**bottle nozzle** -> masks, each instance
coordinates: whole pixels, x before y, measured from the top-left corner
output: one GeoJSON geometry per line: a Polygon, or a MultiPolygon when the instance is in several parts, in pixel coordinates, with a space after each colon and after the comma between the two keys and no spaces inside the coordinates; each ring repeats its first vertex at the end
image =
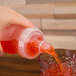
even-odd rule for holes
{"type": "Polygon", "coordinates": [[[43,40],[43,42],[42,40],[39,46],[39,49],[41,53],[48,53],[52,55],[53,55],[54,51],[55,53],[53,46],[48,43],[47,42],[43,40]]]}

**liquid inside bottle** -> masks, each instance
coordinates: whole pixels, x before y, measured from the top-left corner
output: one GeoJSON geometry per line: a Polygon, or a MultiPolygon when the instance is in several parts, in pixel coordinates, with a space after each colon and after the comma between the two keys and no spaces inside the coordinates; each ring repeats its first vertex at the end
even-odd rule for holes
{"type": "Polygon", "coordinates": [[[10,26],[9,26],[3,29],[2,35],[1,38],[1,43],[3,50],[5,53],[14,54],[18,53],[18,47],[17,43],[18,45],[18,40],[19,36],[24,29],[25,28],[17,25],[12,25],[10,26]]]}
{"type": "Polygon", "coordinates": [[[14,54],[18,53],[20,56],[30,59],[37,57],[40,53],[38,49],[39,48],[33,48],[31,44],[32,40],[36,39],[35,38],[42,41],[43,39],[43,34],[41,33],[42,32],[37,29],[33,28],[26,28],[22,26],[16,25],[12,25],[10,26],[9,26],[4,29],[3,30],[1,39],[1,43],[3,50],[5,53],[14,54]]]}

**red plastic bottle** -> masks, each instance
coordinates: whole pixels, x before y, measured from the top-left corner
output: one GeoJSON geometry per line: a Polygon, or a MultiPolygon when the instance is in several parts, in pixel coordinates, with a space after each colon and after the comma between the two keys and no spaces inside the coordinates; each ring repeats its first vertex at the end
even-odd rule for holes
{"type": "Polygon", "coordinates": [[[30,59],[32,59],[36,57],[42,52],[47,52],[47,48],[49,50],[51,50],[51,55],[53,50],[54,50],[52,46],[46,42],[44,40],[42,32],[38,29],[34,28],[26,28],[22,26],[16,25],[12,25],[10,26],[9,26],[3,29],[2,35],[1,38],[1,45],[5,53],[14,54],[18,53],[20,56],[30,59]]]}

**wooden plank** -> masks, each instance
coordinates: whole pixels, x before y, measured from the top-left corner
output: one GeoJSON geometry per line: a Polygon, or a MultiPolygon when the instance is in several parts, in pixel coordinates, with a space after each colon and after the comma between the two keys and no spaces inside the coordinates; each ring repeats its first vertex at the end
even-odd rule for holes
{"type": "Polygon", "coordinates": [[[38,4],[49,3],[53,2],[53,0],[26,0],[26,4],[38,4]]]}
{"type": "Polygon", "coordinates": [[[13,1],[9,0],[0,0],[0,5],[12,5],[21,4],[25,4],[25,0],[11,0],[13,1]]]}
{"type": "Polygon", "coordinates": [[[40,73],[32,73],[28,72],[30,73],[26,72],[19,72],[15,71],[17,72],[13,71],[8,70],[10,71],[6,71],[6,70],[1,68],[0,72],[0,76],[40,76],[40,73]]]}
{"type": "Polygon", "coordinates": [[[54,17],[54,19],[76,19],[76,14],[55,14],[54,17]]]}
{"type": "Polygon", "coordinates": [[[50,35],[61,36],[76,36],[76,29],[75,31],[71,30],[73,31],[69,30],[68,31],[66,30],[42,30],[44,29],[40,30],[46,35],[50,35]]]}
{"type": "Polygon", "coordinates": [[[69,3],[76,2],[76,0],[26,0],[26,3],[29,4],[37,4],[50,3],[69,3]]]}
{"type": "Polygon", "coordinates": [[[54,3],[54,6],[57,7],[63,7],[70,6],[68,7],[76,6],[76,2],[72,3],[74,2],[70,3],[54,3]]]}
{"type": "Polygon", "coordinates": [[[67,6],[65,7],[57,6],[59,7],[55,7],[55,14],[76,14],[76,6],[70,6],[72,7],[67,6]]]}
{"type": "Polygon", "coordinates": [[[15,57],[15,58],[7,56],[4,57],[4,55],[1,60],[1,56],[0,59],[2,62],[0,62],[1,65],[6,66],[7,69],[9,70],[10,69],[12,68],[12,70],[21,70],[26,72],[26,71],[31,71],[31,72],[39,72],[39,64],[38,64],[38,60],[28,60],[29,59],[21,58],[21,57],[18,57],[18,58],[15,57]],[[8,65],[9,69],[7,68],[8,65]],[[2,60],[2,59],[4,59],[2,60]],[[9,61],[7,62],[7,61],[9,61]],[[8,63],[8,62],[10,62],[8,63]],[[6,59],[6,60],[5,59],[6,59]],[[4,63],[3,63],[4,62],[4,63]],[[35,65],[36,65],[36,66],[35,65]]]}
{"type": "Polygon", "coordinates": [[[23,75],[28,76],[40,76],[39,66],[38,61],[39,60],[30,60],[23,58],[19,57],[21,58],[14,57],[16,58],[13,57],[5,56],[1,57],[0,58],[1,62],[0,63],[0,76],[18,76],[16,75],[21,76],[25,76],[23,75]]]}
{"type": "Polygon", "coordinates": [[[36,4],[36,5],[35,4],[31,4],[31,5],[15,5],[14,6],[13,5],[9,7],[11,7],[16,10],[18,12],[25,16],[25,17],[27,17],[27,18],[32,18],[32,19],[39,19],[39,18],[41,19],[41,18],[44,18],[44,19],[54,19],[55,18],[55,19],[76,19],[76,10],[75,10],[76,9],[76,3],[61,3],[61,4],[60,3],[55,3],[55,4],[36,4]],[[71,12],[69,12],[70,10],[71,12]],[[61,5],[61,4],[63,4],[61,5]],[[48,7],[49,7],[49,8],[48,7]],[[47,8],[48,8],[48,9],[47,8]]]}
{"type": "Polygon", "coordinates": [[[76,36],[61,36],[49,35],[45,35],[45,40],[51,44],[56,48],[54,49],[59,49],[57,48],[62,49],[71,49],[72,51],[72,49],[75,50],[76,50],[76,36]]]}
{"type": "Polygon", "coordinates": [[[58,20],[56,19],[43,19],[42,22],[42,29],[53,30],[76,30],[76,20],[72,19],[69,20],[65,19],[58,20]]]}
{"type": "Polygon", "coordinates": [[[54,14],[54,5],[48,4],[42,4],[44,5],[40,4],[35,4],[37,5],[15,5],[17,6],[13,5],[15,6],[9,6],[18,12],[24,15],[41,15],[54,14]]]}
{"type": "Polygon", "coordinates": [[[76,19],[76,3],[56,3],[54,4],[55,8],[55,13],[54,18],[57,19],[76,19]]]}
{"type": "Polygon", "coordinates": [[[40,24],[41,26],[41,20],[39,19],[30,19],[36,27],[41,28],[40,24]]]}
{"type": "Polygon", "coordinates": [[[72,3],[76,2],[76,0],[53,0],[55,4],[56,3],[72,3]]]}
{"type": "Polygon", "coordinates": [[[36,14],[32,15],[22,15],[28,18],[35,19],[54,19],[55,15],[51,14],[41,14],[39,15],[36,14]]]}

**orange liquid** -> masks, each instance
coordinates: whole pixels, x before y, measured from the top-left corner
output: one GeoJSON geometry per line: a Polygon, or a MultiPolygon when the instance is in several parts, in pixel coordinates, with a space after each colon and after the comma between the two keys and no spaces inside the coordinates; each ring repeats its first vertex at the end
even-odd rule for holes
{"type": "MultiPolygon", "coordinates": [[[[1,44],[3,49],[5,53],[14,54],[18,53],[19,49],[18,51],[18,41],[15,39],[12,40],[2,41],[1,40],[1,44]]],[[[27,46],[27,51],[30,56],[34,56],[38,53],[38,49],[34,48],[35,49],[32,48],[30,43],[28,43],[27,46]],[[31,51],[30,52],[30,50],[31,50],[31,51]]]]}
{"type": "Polygon", "coordinates": [[[66,72],[62,73],[58,64],[51,64],[51,66],[47,68],[46,67],[42,73],[42,76],[76,76],[76,74],[73,75],[72,72],[72,68],[65,65],[64,64],[65,71],[66,72]]]}
{"type": "MultiPolygon", "coordinates": [[[[56,52],[55,51],[56,50],[53,50],[54,52],[52,54],[57,62],[62,73],[64,73],[64,69],[63,65],[56,52]]],[[[51,52],[49,50],[48,53],[49,54],[51,55],[51,52]]]]}
{"type": "Polygon", "coordinates": [[[24,27],[16,25],[12,25],[7,27],[3,30],[3,32],[1,40],[1,44],[3,49],[5,53],[14,54],[16,54],[18,51],[18,38],[21,33],[24,29],[24,27]]]}
{"type": "Polygon", "coordinates": [[[18,44],[17,40],[13,39],[13,40],[1,41],[1,44],[3,49],[5,53],[14,54],[16,54],[18,51],[17,46],[17,42],[18,44]]]}
{"type": "Polygon", "coordinates": [[[62,72],[64,72],[64,68],[62,63],[54,49],[51,45],[46,42],[45,41],[41,47],[41,49],[43,53],[47,53],[53,56],[54,56],[54,57],[58,64],[61,71],[62,72]]]}

